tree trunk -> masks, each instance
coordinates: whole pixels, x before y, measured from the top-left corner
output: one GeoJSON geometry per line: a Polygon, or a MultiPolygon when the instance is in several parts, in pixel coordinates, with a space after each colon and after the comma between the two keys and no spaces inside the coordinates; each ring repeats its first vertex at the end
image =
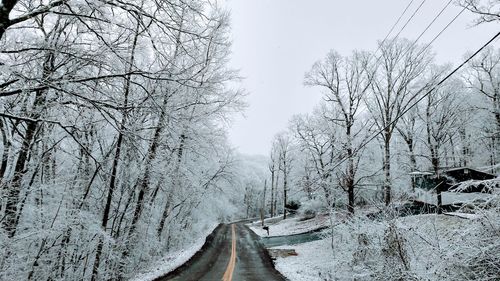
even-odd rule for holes
{"type": "MultiPolygon", "coordinates": [[[[417,171],[417,167],[416,158],[414,150],[414,143],[413,138],[409,138],[407,141],[410,157],[410,168],[412,172],[417,171]]],[[[411,179],[412,192],[414,192],[416,186],[415,177],[412,176],[411,179]]]]}
{"type": "MultiPolygon", "coordinates": [[[[8,189],[5,211],[5,216],[3,222],[4,227],[7,233],[8,237],[12,238],[15,234],[18,222],[18,218],[22,214],[17,214],[17,210],[20,199],[21,183],[26,171],[25,166],[29,161],[29,157],[32,143],[35,139],[36,132],[38,131],[39,126],[36,120],[40,118],[46,98],[47,90],[37,90],[35,93],[35,99],[30,117],[34,121],[28,121],[27,124],[26,129],[14,170],[13,178],[8,189]]],[[[50,80],[50,76],[54,69],[54,54],[50,52],[46,54],[43,65],[42,78],[46,81],[50,80]]],[[[16,3],[10,3],[13,5],[16,3]]]]}
{"type": "Polygon", "coordinates": [[[275,213],[273,202],[274,202],[275,190],[275,176],[274,163],[271,170],[271,200],[270,213],[271,217],[274,217],[275,213]]]}
{"type": "Polygon", "coordinates": [[[261,211],[260,210],[261,216],[261,223],[263,227],[264,225],[265,209],[266,203],[266,199],[267,183],[267,179],[265,179],[264,186],[263,195],[261,211]]]}
{"type": "Polygon", "coordinates": [[[9,238],[12,238],[15,234],[17,225],[16,222],[17,211],[20,193],[21,189],[21,185],[22,179],[25,173],[24,167],[27,161],[29,150],[34,137],[37,126],[37,122],[29,122],[27,126],[26,132],[20,149],[18,158],[16,162],[13,178],[9,187],[8,188],[6,204],[5,211],[5,217],[3,221],[4,228],[7,233],[9,238]]]}
{"type": "Polygon", "coordinates": [[[442,180],[442,178],[436,188],[437,196],[437,212],[438,214],[442,214],[442,196],[441,192],[442,188],[441,189],[442,180]]]}
{"type": "MultiPolygon", "coordinates": [[[[144,174],[140,186],[138,198],[131,226],[129,232],[129,237],[134,234],[137,223],[142,213],[144,206],[144,199],[147,190],[150,184],[150,172],[153,164],[153,160],[156,158],[157,150],[160,141],[160,137],[162,130],[165,125],[166,116],[167,116],[166,110],[168,101],[168,95],[165,95],[163,101],[157,126],[155,129],[154,135],[148,150],[146,161],[145,165],[146,165],[144,174]]],[[[173,63],[177,60],[178,55],[181,44],[181,32],[184,21],[184,9],[181,16],[180,28],[176,36],[176,44],[173,56],[173,63]]],[[[185,135],[181,135],[180,156],[182,158],[182,151],[185,139],[185,135]]],[[[178,170],[180,163],[180,159],[179,157],[176,170],[178,170]]],[[[161,224],[164,223],[163,215],[161,224]]],[[[160,229],[164,229],[162,225],[160,229]]],[[[161,230],[158,235],[160,237],[161,230]]]]}
{"type": "Polygon", "coordinates": [[[329,208],[333,206],[334,202],[332,202],[331,195],[331,179],[329,183],[326,182],[331,178],[331,177],[329,173],[325,173],[323,170],[323,174],[321,176],[321,182],[320,184],[322,188],[325,195],[325,200],[329,208]]]}
{"type": "MultiPolygon", "coordinates": [[[[123,106],[124,109],[117,140],[116,148],[111,171],[109,186],[101,226],[105,232],[106,230],[107,224],[109,217],[114,190],[116,189],[116,179],[117,173],[123,141],[124,134],[127,122],[127,113],[128,101],[131,85],[131,75],[127,75],[125,78],[124,99],[123,106]]],[[[98,272],[103,246],[103,241],[102,237],[99,237],[93,268],[91,280],[94,281],[98,279],[98,272]]],[[[131,52],[128,68],[128,72],[131,72],[134,64],[135,51],[139,34],[139,28],[140,22],[137,21],[131,52]]]]}
{"type": "Polygon", "coordinates": [[[386,206],[390,205],[391,199],[391,184],[390,163],[390,134],[389,129],[385,129],[384,144],[384,155],[383,168],[385,177],[384,184],[384,201],[386,206]]]}
{"type": "Polygon", "coordinates": [[[428,99],[428,104],[426,110],[426,118],[427,122],[426,126],[427,134],[427,143],[430,150],[430,154],[431,164],[435,174],[438,183],[436,187],[437,201],[437,213],[441,213],[442,202],[441,193],[441,187],[442,183],[439,171],[440,162],[439,161],[439,141],[435,140],[435,141],[432,140],[431,117],[431,95],[428,99]]]}
{"type": "Polygon", "coordinates": [[[355,176],[354,157],[352,145],[351,126],[347,124],[346,128],[347,144],[347,150],[348,164],[347,171],[346,186],[348,194],[348,204],[347,208],[349,213],[352,215],[354,214],[355,197],[354,196],[354,178],[355,176]]]}
{"type": "Polygon", "coordinates": [[[3,151],[1,159],[0,170],[0,185],[2,185],[6,182],[4,178],[7,167],[8,162],[8,158],[11,146],[11,142],[9,140],[7,136],[7,129],[4,123],[4,119],[0,119],[0,128],[2,136],[3,151]]]}
{"type": "MultiPolygon", "coordinates": [[[[122,147],[123,137],[123,132],[125,125],[126,119],[127,118],[123,117],[118,138],[114,157],[112,167],[110,178],[110,183],[108,188],[108,192],[102,220],[101,226],[105,232],[107,225],[111,208],[111,204],[114,191],[116,187],[116,181],[117,169],[121,151],[122,147]]],[[[91,280],[96,281],[98,278],[98,272],[103,246],[103,241],[102,237],[99,237],[97,246],[96,250],[96,254],[94,262],[91,280]]]]}
{"type": "Polygon", "coordinates": [[[304,191],[306,192],[307,198],[308,200],[312,200],[312,193],[311,180],[308,168],[306,166],[305,169],[305,176],[304,191]]]}
{"type": "Polygon", "coordinates": [[[467,143],[467,134],[465,128],[464,129],[463,127],[459,129],[460,140],[462,144],[461,151],[460,150],[461,154],[459,161],[459,165],[463,166],[461,167],[465,167],[468,165],[469,147],[467,143]]]}
{"type": "MultiPolygon", "coordinates": [[[[160,121],[156,129],[147,154],[145,166],[145,170],[142,178],[138,184],[139,186],[139,193],[131,224],[129,231],[128,237],[131,238],[134,234],[136,228],[144,207],[144,198],[146,194],[148,188],[150,184],[151,172],[153,162],[156,157],[157,148],[159,144],[160,134],[164,117],[164,109],[160,117],[160,121]]],[[[134,191],[138,188],[134,187],[134,191]]],[[[126,255],[126,251],[124,254],[126,255]]],[[[127,251],[127,249],[124,250],[127,251]]]]}
{"type": "Polygon", "coordinates": [[[277,205],[278,197],[279,179],[280,172],[280,168],[279,166],[276,175],[275,191],[274,202],[273,201],[274,207],[273,206],[275,214],[275,216],[278,215],[277,205]]]}
{"type": "MultiPolygon", "coordinates": [[[[449,138],[451,152],[451,156],[452,164],[454,167],[458,165],[457,164],[455,153],[455,145],[453,139],[454,138],[450,135],[448,136],[449,138]]],[[[445,166],[449,167],[448,165],[445,166]]],[[[447,158],[448,157],[444,158],[447,159],[447,158]]]]}
{"type": "MultiPolygon", "coordinates": [[[[355,197],[354,194],[354,180],[352,176],[354,173],[354,167],[353,158],[349,159],[348,167],[348,171],[349,175],[346,182],[348,195],[348,204],[347,208],[349,213],[352,215],[354,214],[355,197]]],[[[347,150],[352,152],[352,150],[347,150]]]]}
{"type": "MultiPolygon", "coordinates": [[[[157,234],[158,238],[160,238],[164,228],[166,220],[170,214],[172,207],[172,203],[173,197],[175,190],[171,190],[168,195],[162,215],[160,222],[157,228],[157,234]]],[[[181,134],[180,139],[179,148],[177,153],[177,157],[176,166],[174,172],[174,189],[180,184],[178,179],[179,175],[179,171],[184,151],[185,142],[187,138],[185,134],[181,134]]]]}
{"type": "Polygon", "coordinates": [[[286,215],[287,213],[286,209],[287,203],[287,172],[286,165],[285,163],[284,174],[284,179],[283,190],[284,194],[283,207],[283,219],[286,219],[286,215]]]}
{"type": "Polygon", "coordinates": [[[3,6],[0,10],[0,40],[1,40],[6,30],[9,26],[11,23],[9,17],[10,12],[13,8],[17,2],[17,0],[2,0],[4,1],[0,1],[0,3],[4,5],[3,6]]]}

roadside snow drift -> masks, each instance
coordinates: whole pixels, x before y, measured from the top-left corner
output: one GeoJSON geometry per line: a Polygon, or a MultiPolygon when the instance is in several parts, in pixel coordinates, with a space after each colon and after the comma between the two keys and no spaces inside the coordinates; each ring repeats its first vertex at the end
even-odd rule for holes
{"type": "Polygon", "coordinates": [[[176,269],[191,259],[202,247],[206,241],[206,237],[212,233],[217,226],[215,223],[212,227],[208,228],[206,232],[201,237],[194,241],[192,245],[185,249],[175,252],[170,253],[161,259],[153,263],[150,267],[145,269],[144,272],[140,273],[134,278],[129,281],[151,281],[155,279],[163,276],[176,269]]]}

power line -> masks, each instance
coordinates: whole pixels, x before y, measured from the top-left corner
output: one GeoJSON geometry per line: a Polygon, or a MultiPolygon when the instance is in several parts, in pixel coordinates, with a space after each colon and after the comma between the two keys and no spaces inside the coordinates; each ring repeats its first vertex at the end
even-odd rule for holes
{"type": "MultiPolygon", "coordinates": [[[[457,71],[465,64],[499,36],[500,33],[497,34],[470,57],[444,78],[430,90],[405,110],[386,126],[377,132],[364,143],[354,151],[354,155],[357,153],[386,129],[394,124],[405,114],[415,106],[457,71]]],[[[396,63],[410,51],[417,42],[429,29],[450,5],[453,0],[449,0],[446,4],[436,15],[432,20],[407,49],[396,61],[396,63]]],[[[446,31],[466,9],[464,7],[459,13],[455,15],[439,33],[414,57],[417,58],[426,50],[430,47],[432,43],[446,31]]],[[[414,0],[412,0],[405,8],[397,20],[393,25],[374,53],[374,54],[378,51],[400,21],[414,0]]],[[[391,40],[393,43],[417,13],[426,1],[427,0],[423,0],[393,39],[391,40]]],[[[328,169],[330,171],[334,170],[348,159],[348,157],[344,157],[339,163],[328,169]]],[[[417,91],[413,97],[415,97],[427,88],[423,87],[417,91]]],[[[382,57],[382,55],[376,58],[375,64],[377,64],[382,57]]],[[[402,73],[401,73],[396,77],[395,82],[399,79],[402,73]]],[[[373,125],[369,127],[369,131],[373,126],[373,125]]]]}
{"type": "Polygon", "coordinates": [[[381,45],[385,42],[392,32],[397,25],[400,21],[408,9],[414,1],[415,0],[411,0],[407,6],[405,8],[397,20],[393,25],[387,34],[379,45],[377,49],[374,53],[374,54],[379,50],[381,45]]]}
{"type": "Polygon", "coordinates": [[[425,49],[429,48],[434,41],[450,26],[466,9],[467,8],[463,8],[446,26],[433,38],[419,54],[425,50],[425,49]]]}
{"type": "Polygon", "coordinates": [[[404,25],[396,35],[395,38],[397,38],[406,27],[423,5],[426,1],[427,0],[423,0],[407,21],[404,25]]]}
{"type": "MultiPolygon", "coordinates": [[[[405,51],[396,61],[396,63],[403,57],[415,46],[417,42],[428,30],[442,14],[449,6],[453,0],[449,0],[446,4],[419,35],[405,51]]],[[[397,20],[393,25],[385,37],[378,46],[378,47],[372,56],[374,56],[388,38],[394,29],[403,17],[406,12],[414,1],[412,0],[405,8],[397,20]]],[[[394,43],[398,37],[416,15],[426,1],[427,0],[423,0],[415,10],[396,35],[391,41],[394,43]]],[[[417,59],[430,45],[433,42],[448,28],[465,9],[463,9],[460,13],[453,18],[433,39],[430,43],[420,51],[416,57],[417,59]]],[[[383,129],[376,134],[360,147],[358,149],[355,153],[363,148],[379,134],[383,131],[383,129]]],[[[348,158],[342,158],[338,164],[327,170],[332,171],[344,162],[348,158]]],[[[376,58],[375,64],[377,64],[383,55],[381,55],[376,58]]],[[[422,88],[414,95],[416,96],[426,88],[422,88]]],[[[396,81],[401,76],[401,72],[396,78],[396,81]]],[[[368,130],[371,130],[374,124],[372,124],[368,130]]],[[[401,117],[397,117],[394,121],[395,121],[401,117]]],[[[315,191],[321,187],[317,187],[314,191],[315,191]]],[[[387,126],[391,126],[392,122],[387,126]]]]}
{"type": "MultiPolygon", "coordinates": [[[[448,22],[446,26],[442,28],[438,34],[427,44],[419,51],[415,57],[415,59],[416,59],[428,49],[430,48],[433,42],[443,34],[443,32],[447,30],[450,25],[454,23],[459,16],[467,9],[465,8],[464,8],[458,13],[448,22]]],[[[400,59],[405,57],[408,52],[415,46],[418,40],[429,28],[442,13],[449,5],[451,2],[451,0],[447,4],[434,19],[419,36],[405,51],[402,55],[397,58],[395,63],[399,62],[400,59]]],[[[393,81],[398,81],[401,76],[402,76],[404,72],[400,72],[393,81]]],[[[418,92],[413,96],[415,96],[420,92],[418,92]]]]}
{"type": "MultiPolygon", "coordinates": [[[[421,101],[435,90],[448,79],[459,70],[479,53],[496,39],[500,36],[500,32],[495,35],[481,47],[458,66],[452,71],[442,79],[427,92],[418,99],[406,109],[403,111],[392,121],[386,126],[377,132],[358,148],[354,153],[355,154],[361,149],[365,147],[369,143],[372,141],[385,130],[391,126],[397,121],[405,114],[418,104],[421,101]]],[[[346,161],[349,157],[344,157],[340,162],[333,166],[332,169],[336,168],[346,161]]],[[[419,91],[415,94],[417,95],[427,87],[423,86],[419,91]]]]}
{"type": "MultiPolygon", "coordinates": [[[[377,49],[375,51],[371,56],[375,56],[378,51],[383,45],[402,18],[408,9],[414,1],[415,0],[412,0],[405,8],[402,13],[397,20],[393,25],[390,30],[385,37],[378,45],[377,49]]],[[[420,9],[426,1],[427,0],[423,0],[417,8],[406,22],[401,28],[391,41],[394,42],[399,36],[420,9]]],[[[377,57],[375,61],[376,65],[382,57],[382,55],[378,57],[377,57]]]]}
{"type": "MultiPolygon", "coordinates": [[[[415,46],[417,42],[429,29],[442,14],[449,6],[453,0],[449,0],[446,4],[438,13],[426,27],[400,57],[396,61],[396,63],[403,57],[415,46]]],[[[435,40],[442,35],[442,33],[465,11],[465,7],[450,21],[447,24],[417,55],[416,58],[418,58],[424,51],[428,49],[435,40]]],[[[410,21],[415,15],[425,2],[425,0],[420,3],[420,4],[402,28],[398,33],[394,39],[395,40],[402,31],[407,25],[410,21]]],[[[390,126],[402,116],[396,116],[395,120],[394,120],[385,127],[375,134],[375,136],[369,139],[368,142],[372,141],[375,137],[381,133],[382,131],[390,126]]],[[[403,114],[409,111],[415,104],[410,106],[405,111],[404,109],[403,114]]],[[[417,95],[425,89],[425,87],[423,87],[413,96],[417,95]]],[[[401,72],[396,78],[395,81],[399,79],[402,74],[401,72]]],[[[381,56],[379,56],[375,64],[380,60],[381,56]]],[[[363,145],[359,148],[362,148],[366,145],[363,145]]],[[[335,165],[333,169],[339,165],[335,165]]],[[[417,100],[416,104],[417,103],[421,100],[417,100]]],[[[341,162],[345,161],[344,158],[341,162]]],[[[383,43],[383,40],[379,47],[383,43]]],[[[427,96],[430,92],[426,94],[427,96]]],[[[435,89],[433,88],[431,91],[435,89]]]]}
{"type": "MultiPolygon", "coordinates": [[[[415,46],[418,41],[429,29],[442,14],[449,6],[453,0],[450,0],[438,13],[433,19],[419,35],[396,61],[396,63],[402,58],[415,46]]],[[[416,57],[420,56],[425,50],[427,50],[436,39],[441,36],[444,31],[465,11],[465,8],[464,8],[437,34],[417,55],[416,57]]],[[[376,62],[377,63],[381,57],[379,57],[376,62]]],[[[399,79],[399,75],[395,80],[399,79]]],[[[393,39],[394,41],[397,37],[393,39]]]]}
{"type": "MultiPolygon", "coordinates": [[[[429,95],[459,70],[479,53],[490,44],[500,36],[500,32],[497,33],[481,47],[458,66],[454,69],[442,79],[428,91],[407,108],[394,118],[388,125],[381,129],[363,143],[355,150],[353,152],[353,156],[359,152],[362,149],[388,128],[397,122],[402,116],[408,112],[414,107],[421,101],[429,95]]],[[[332,171],[349,159],[348,157],[344,157],[335,165],[328,170],[332,171]]],[[[416,96],[426,88],[424,85],[415,95],[416,96]]]]}
{"type": "MultiPolygon", "coordinates": [[[[436,21],[449,6],[453,0],[449,0],[446,4],[438,13],[426,27],[419,35],[406,49],[401,56],[396,59],[396,64],[402,58],[404,58],[409,51],[416,45],[418,41],[429,29],[436,21]]],[[[441,31],[432,39],[430,43],[425,46],[417,55],[416,57],[420,56],[424,51],[428,49],[431,45],[450,25],[462,14],[465,9],[464,7],[461,12],[456,15],[441,31]]],[[[417,12],[422,6],[426,2],[424,0],[415,11],[395,37],[391,40],[393,44],[404,29],[417,12]]],[[[383,55],[382,53],[376,60],[374,64],[378,64],[383,55]]],[[[387,37],[378,45],[377,51],[380,49],[387,37]]],[[[401,73],[396,77],[395,82],[399,79],[402,73],[401,73]]]]}
{"type": "MultiPolygon", "coordinates": [[[[398,57],[395,63],[399,62],[400,59],[406,56],[407,53],[415,46],[418,41],[429,29],[443,13],[449,6],[453,0],[449,0],[443,8],[436,14],[432,20],[413,42],[411,43],[401,56],[398,57]]],[[[464,7],[451,21],[449,21],[447,25],[443,28],[441,30],[414,58],[418,58],[425,50],[427,50],[436,39],[441,36],[444,31],[465,11],[464,7]]],[[[397,38],[411,20],[419,10],[425,2],[425,0],[420,3],[420,4],[398,33],[394,39],[393,37],[392,43],[394,43],[397,38]]],[[[378,50],[387,38],[390,32],[379,45],[378,50]]],[[[402,71],[395,79],[394,81],[397,81],[403,73],[402,71]]],[[[414,96],[418,95],[425,88],[421,88],[414,96]]],[[[382,56],[381,54],[374,63],[377,64],[382,56]]],[[[405,12],[409,6],[413,1],[406,7],[405,12]]],[[[401,15],[398,21],[403,16],[401,15]]],[[[393,123],[392,123],[387,126],[389,126],[393,123]]],[[[369,128],[373,127],[373,125],[369,128]]]]}
{"type": "MultiPolygon", "coordinates": [[[[405,8],[384,38],[378,45],[378,46],[374,53],[369,55],[369,57],[374,56],[375,56],[377,52],[378,52],[385,42],[389,37],[392,32],[401,20],[408,10],[414,1],[415,0],[411,0],[405,8]]],[[[426,1],[427,0],[423,0],[404,25],[399,31],[393,39],[392,37],[392,42],[394,42],[398,37],[401,32],[405,29],[409,22],[410,22],[426,1]]],[[[376,58],[375,63],[376,65],[378,63],[382,56],[380,56],[376,58]]]]}
{"type": "Polygon", "coordinates": [[[451,3],[454,0],[449,0],[449,1],[440,11],[434,18],[427,26],[424,30],[415,40],[416,43],[434,23],[448,7],[451,3]]]}

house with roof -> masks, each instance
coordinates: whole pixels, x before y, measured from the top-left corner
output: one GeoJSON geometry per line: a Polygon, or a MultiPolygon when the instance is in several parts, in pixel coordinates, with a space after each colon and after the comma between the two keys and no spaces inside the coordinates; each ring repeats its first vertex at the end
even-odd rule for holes
{"type": "Polygon", "coordinates": [[[438,204],[438,192],[441,196],[441,209],[445,211],[453,211],[459,209],[468,204],[478,204],[487,202],[493,192],[498,191],[500,184],[500,179],[495,175],[467,167],[460,167],[462,168],[444,169],[440,170],[437,174],[430,172],[414,172],[409,174],[414,178],[415,186],[415,195],[412,201],[416,207],[426,208],[431,212],[437,208],[438,204]]]}

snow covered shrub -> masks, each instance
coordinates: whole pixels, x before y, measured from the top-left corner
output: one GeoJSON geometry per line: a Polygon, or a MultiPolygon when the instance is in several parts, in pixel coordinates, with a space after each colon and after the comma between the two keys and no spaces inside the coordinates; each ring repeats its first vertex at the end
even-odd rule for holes
{"type": "Polygon", "coordinates": [[[301,205],[299,201],[291,200],[288,202],[287,203],[285,207],[286,207],[289,211],[294,213],[299,209],[301,205]]]}
{"type": "Polygon", "coordinates": [[[496,198],[488,203],[492,204],[496,204],[496,208],[482,211],[478,220],[473,223],[470,227],[464,230],[464,238],[454,245],[446,259],[447,267],[446,265],[442,273],[443,279],[450,280],[500,280],[500,209],[498,203],[498,195],[496,198]]]}
{"type": "Polygon", "coordinates": [[[321,280],[427,280],[431,281],[478,280],[500,280],[500,196],[493,194],[489,200],[475,209],[475,214],[459,212],[444,214],[422,214],[401,216],[399,208],[380,208],[376,218],[370,219],[360,211],[353,216],[345,216],[345,213],[332,211],[330,218],[331,226],[325,237],[305,260],[314,259],[320,249],[324,249],[329,263],[317,270],[321,273],[321,280]]]}
{"type": "Polygon", "coordinates": [[[390,221],[384,233],[384,238],[381,251],[381,255],[383,259],[383,264],[382,271],[377,272],[377,279],[382,280],[417,280],[410,272],[410,260],[407,249],[407,241],[401,229],[396,225],[394,221],[390,221]]]}
{"type": "Polygon", "coordinates": [[[493,241],[492,239],[486,239],[480,242],[478,246],[480,250],[476,252],[467,259],[468,263],[463,267],[463,273],[464,279],[469,280],[500,280],[500,246],[498,242],[498,232],[496,236],[493,241]]]}
{"type": "Polygon", "coordinates": [[[305,198],[301,201],[299,210],[299,214],[302,215],[305,219],[309,219],[315,217],[317,213],[322,212],[320,211],[324,210],[324,205],[322,201],[316,198],[311,199],[305,198]]]}
{"type": "Polygon", "coordinates": [[[371,242],[366,233],[358,233],[357,238],[358,246],[356,250],[353,254],[353,264],[356,265],[362,264],[366,262],[367,261],[367,257],[370,247],[371,242]]]}
{"type": "Polygon", "coordinates": [[[368,220],[363,216],[354,216],[347,220],[333,226],[331,230],[331,240],[333,257],[334,261],[332,271],[337,280],[373,280],[375,274],[380,266],[380,251],[381,247],[380,242],[380,237],[383,232],[383,224],[368,220]]]}

